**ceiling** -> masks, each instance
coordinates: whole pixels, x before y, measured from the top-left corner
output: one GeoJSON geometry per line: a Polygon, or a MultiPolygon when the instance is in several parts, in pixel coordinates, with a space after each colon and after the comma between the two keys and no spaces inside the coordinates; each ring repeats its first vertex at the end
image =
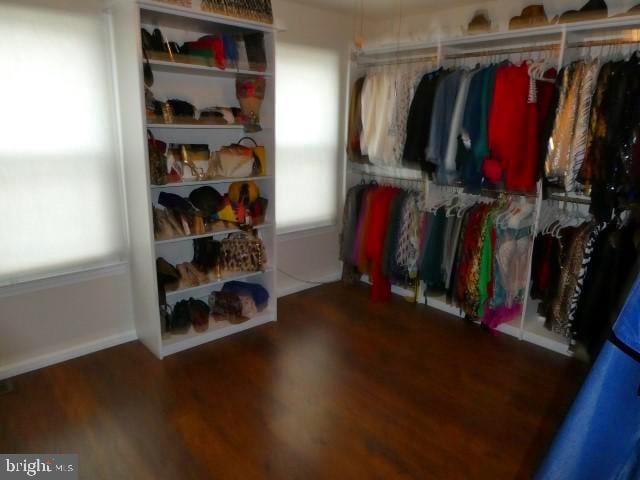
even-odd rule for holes
{"type": "Polygon", "coordinates": [[[477,2],[473,0],[291,0],[297,3],[314,6],[320,8],[326,8],[352,14],[359,10],[361,2],[364,4],[364,12],[366,17],[377,17],[398,12],[400,7],[405,12],[415,10],[434,8],[440,8],[473,3],[477,2]]]}

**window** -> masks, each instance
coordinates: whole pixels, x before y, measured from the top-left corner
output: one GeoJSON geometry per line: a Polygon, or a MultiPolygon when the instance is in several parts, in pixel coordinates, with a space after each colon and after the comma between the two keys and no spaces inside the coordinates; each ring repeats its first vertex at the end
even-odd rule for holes
{"type": "Polygon", "coordinates": [[[279,233],[330,225],[337,221],[338,175],[342,147],[339,143],[340,136],[340,57],[337,51],[283,43],[277,43],[276,137],[277,161],[276,184],[278,201],[276,214],[279,233]]]}
{"type": "Polygon", "coordinates": [[[0,239],[0,286],[116,263],[122,260],[126,253],[122,192],[117,140],[113,112],[113,98],[107,36],[101,16],[95,11],[87,11],[87,1],[64,2],[65,6],[76,3],[73,10],[31,6],[23,0],[0,5],[0,56],[4,66],[0,80],[3,107],[0,116],[0,202],[1,208],[0,239]]]}

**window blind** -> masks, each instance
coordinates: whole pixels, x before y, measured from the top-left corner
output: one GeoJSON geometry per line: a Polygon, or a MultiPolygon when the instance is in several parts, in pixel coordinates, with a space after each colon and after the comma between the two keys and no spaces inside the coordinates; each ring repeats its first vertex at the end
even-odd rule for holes
{"type": "Polygon", "coordinates": [[[0,92],[3,107],[0,115],[0,286],[111,264],[125,259],[126,248],[121,180],[114,112],[114,102],[106,25],[95,4],[78,0],[61,2],[64,7],[45,6],[23,1],[0,4],[0,60],[3,66],[0,78],[0,92]]]}
{"type": "Polygon", "coordinates": [[[278,200],[276,214],[279,233],[335,224],[337,215],[338,181],[338,170],[341,148],[339,144],[340,134],[340,59],[338,51],[279,42],[277,46],[276,137],[277,163],[276,187],[278,200]]]}

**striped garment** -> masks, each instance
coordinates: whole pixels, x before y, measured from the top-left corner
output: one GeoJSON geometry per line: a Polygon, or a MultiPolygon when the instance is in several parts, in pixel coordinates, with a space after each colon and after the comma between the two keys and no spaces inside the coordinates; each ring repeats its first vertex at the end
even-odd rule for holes
{"type": "Polygon", "coordinates": [[[567,320],[568,318],[568,326],[570,330],[570,344],[573,346],[576,342],[575,338],[576,332],[573,327],[573,323],[584,284],[585,279],[587,275],[596,243],[601,232],[605,230],[608,225],[606,221],[595,226],[592,230],[584,248],[583,256],[574,291],[570,299],[567,320]]]}
{"type": "Polygon", "coordinates": [[[570,163],[564,180],[566,192],[570,192],[575,190],[576,182],[584,160],[588,142],[589,128],[591,113],[592,99],[596,87],[601,65],[600,61],[596,59],[592,62],[586,64],[580,89],[573,140],[570,152],[570,163]]]}

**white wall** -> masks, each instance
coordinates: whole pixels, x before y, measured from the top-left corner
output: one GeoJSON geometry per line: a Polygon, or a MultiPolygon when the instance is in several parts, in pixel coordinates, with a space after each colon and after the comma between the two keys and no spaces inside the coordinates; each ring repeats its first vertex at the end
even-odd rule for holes
{"type": "MultiPolygon", "coordinates": [[[[278,236],[278,268],[301,279],[315,282],[332,281],[339,278],[341,270],[339,259],[339,250],[340,216],[342,205],[345,117],[348,77],[350,43],[353,36],[352,18],[347,15],[298,4],[283,0],[272,0],[276,24],[286,30],[278,34],[277,41],[287,43],[335,50],[341,57],[340,83],[343,89],[340,93],[341,105],[339,118],[326,119],[327,122],[336,122],[336,132],[340,137],[336,154],[340,167],[336,173],[339,187],[336,192],[338,208],[338,222],[335,226],[278,236]]],[[[314,285],[299,281],[279,272],[277,280],[279,295],[285,295],[314,285]]],[[[304,111],[300,111],[300,118],[304,122],[304,111]]],[[[282,202],[283,198],[281,193],[278,198],[278,202],[282,202]]],[[[304,104],[301,98],[301,109],[304,104]]]]}
{"type": "Polygon", "coordinates": [[[131,301],[131,287],[128,270],[125,266],[99,278],[78,280],[56,286],[47,285],[29,292],[0,297],[0,379],[8,377],[96,350],[135,339],[131,301]]]}
{"type": "MultiPolygon", "coordinates": [[[[588,0],[561,0],[538,2],[533,2],[529,0],[491,0],[487,1],[470,2],[466,5],[448,8],[426,9],[404,13],[400,21],[395,14],[384,18],[370,19],[366,21],[364,32],[366,46],[381,45],[386,45],[398,42],[412,41],[416,42],[463,35],[469,22],[477,10],[484,9],[488,11],[488,15],[492,23],[492,29],[507,30],[509,21],[513,17],[520,14],[524,7],[533,3],[544,4],[547,17],[551,20],[554,15],[558,15],[570,9],[579,9],[588,0]]],[[[606,0],[609,10],[609,15],[623,12],[638,3],[637,0],[606,0]]]]}

